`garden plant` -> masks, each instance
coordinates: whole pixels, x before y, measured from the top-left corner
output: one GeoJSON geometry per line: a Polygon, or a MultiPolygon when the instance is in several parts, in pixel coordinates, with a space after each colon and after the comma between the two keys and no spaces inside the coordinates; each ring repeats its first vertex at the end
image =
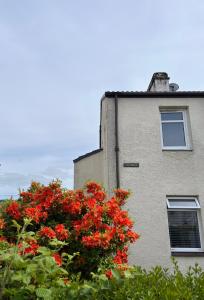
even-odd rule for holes
{"type": "Polygon", "coordinates": [[[140,267],[128,266],[127,262],[128,248],[129,244],[134,242],[140,237],[133,229],[133,222],[129,217],[127,211],[122,208],[130,193],[120,189],[115,191],[113,197],[108,197],[102,187],[94,182],[90,182],[85,185],[84,189],[73,191],[62,188],[59,181],[55,181],[46,186],[33,182],[27,191],[21,191],[18,201],[10,200],[1,203],[0,212],[0,299],[7,300],[33,300],[37,299],[52,300],[66,299],[75,300],[79,299],[104,300],[204,300],[204,273],[198,265],[189,268],[185,274],[181,272],[176,261],[173,262],[174,268],[173,272],[158,266],[148,271],[140,267]]]}

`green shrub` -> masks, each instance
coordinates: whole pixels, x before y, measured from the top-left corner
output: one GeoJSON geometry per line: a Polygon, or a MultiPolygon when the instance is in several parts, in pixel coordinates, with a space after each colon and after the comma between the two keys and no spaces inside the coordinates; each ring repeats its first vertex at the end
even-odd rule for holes
{"type": "Polygon", "coordinates": [[[204,300],[204,274],[198,265],[189,268],[187,273],[183,274],[180,272],[176,263],[174,263],[174,273],[170,273],[167,269],[162,269],[159,265],[148,272],[138,267],[134,267],[124,272],[123,276],[117,271],[113,271],[113,277],[109,280],[103,275],[95,275],[92,281],[86,282],[80,285],[80,284],[73,283],[64,289],[64,294],[62,299],[81,299],[114,300],[196,300],[204,300]]]}
{"type": "MultiPolygon", "coordinates": [[[[74,300],[154,300],[204,300],[204,273],[198,265],[189,268],[185,275],[180,271],[176,262],[174,262],[174,271],[171,272],[158,266],[148,272],[140,267],[129,267],[126,271],[111,270],[111,279],[104,274],[98,273],[92,273],[92,280],[81,280],[80,276],[69,274],[66,270],[66,264],[70,263],[73,257],[64,257],[62,267],[58,266],[52,256],[52,251],[50,248],[42,247],[38,249],[39,252],[37,256],[24,255],[20,255],[17,247],[2,243],[2,248],[0,251],[0,261],[1,265],[0,274],[0,281],[1,285],[0,294],[0,299],[7,300],[30,300],[34,299],[55,300],[61,300],[65,299],[74,300]]],[[[55,245],[55,248],[60,246],[55,245]]]]}

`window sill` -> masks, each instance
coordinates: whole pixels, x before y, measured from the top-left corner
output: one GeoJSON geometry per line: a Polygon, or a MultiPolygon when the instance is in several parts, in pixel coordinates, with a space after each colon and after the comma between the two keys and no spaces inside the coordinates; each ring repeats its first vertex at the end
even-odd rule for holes
{"type": "Polygon", "coordinates": [[[180,252],[172,251],[171,254],[171,256],[178,257],[204,257],[204,253],[203,251],[201,252],[180,252]]]}
{"type": "Polygon", "coordinates": [[[173,148],[162,148],[162,151],[184,151],[191,152],[194,150],[191,148],[185,148],[181,149],[177,148],[179,149],[173,148]]]}

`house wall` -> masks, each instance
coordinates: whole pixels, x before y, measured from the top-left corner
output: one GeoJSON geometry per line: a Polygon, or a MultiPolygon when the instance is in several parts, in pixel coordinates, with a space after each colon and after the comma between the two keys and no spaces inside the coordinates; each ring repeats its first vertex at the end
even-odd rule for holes
{"type": "MultiPolygon", "coordinates": [[[[119,130],[119,147],[120,173],[121,187],[132,191],[132,195],[128,202],[127,207],[131,216],[135,222],[135,229],[142,237],[130,248],[129,263],[136,264],[149,268],[158,264],[166,267],[170,266],[171,258],[166,201],[166,195],[198,195],[200,203],[202,223],[204,224],[204,127],[204,100],[199,98],[124,98],[120,98],[118,108],[119,130]],[[188,107],[192,136],[192,151],[162,151],[161,144],[159,106],[170,107],[188,107]],[[126,168],[122,166],[126,162],[139,162],[139,168],[126,168]]],[[[107,144],[111,145],[112,149],[106,152],[107,159],[110,163],[115,161],[115,155],[113,142],[115,141],[114,130],[109,129],[107,137],[107,144]]],[[[198,257],[194,258],[188,257],[176,257],[180,264],[181,268],[185,268],[188,264],[192,264],[196,261],[204,268],[204,257],[198,257]]],[[[107,111],[107,118],[110,123],[114,118],[114,99],[108,99],[109,107],[107,111]]],[[[115,172],[114,165],[110,165],[107,175],[110,182],[114,183],[115,177],[115,172]]]]}
{"type": "Polygon", "coordinates": [[[108,194],[111,195],[111,194],[113,190],[116,186],[116,179],[115,172],[116,168],[115,151],[115,112],[114,101],[110,101],[110,99],[104,98],[102,100],[102,105],[101,110],[102,108],[101,129],[101,138],[104,158],[104,186],[108,194]]]}
{"type": "Polygon", "coordinates": [[[85,157],[82,159],[74,163],[74,187],[75,189],[82,188],[87,181],[90,180],[94,180],[102,184],[104,184],[104,171],[103,154],[103,150],[99,152],[94,154],[90,156],[85,157]]]}

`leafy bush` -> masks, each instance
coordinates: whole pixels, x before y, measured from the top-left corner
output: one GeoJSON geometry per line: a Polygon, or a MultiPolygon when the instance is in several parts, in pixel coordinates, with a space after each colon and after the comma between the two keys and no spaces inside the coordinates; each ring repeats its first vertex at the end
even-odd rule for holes
{"type": "MultiPolygon", "coordinates": [[[[1,263],[0,276],[0,299],[7,300],[30,300],[34,299],[55,300],[63,299],[76,300],[145,300],[204,300],[204,273],[197,264],[194,268],[190,268],[186,274],[182,274],[179,269],[176,262],[174,262],[174,272],[170,273],[167,269],[163,269],[157,266],[148,272],[139,267],[130,267],[123,271],[114,269],[109,270],[110,274],[109,278],[104,274],[97,274],[92,273],[92,278],[89,280],[80,280],[79,276],[68,273],[66,266],[72,262],[73,257],[65,254],[62,260],[62,266],[57,265],[53,257],[54,251],[62,246],[56,241],[51,245],[55,250],[45,247],[38,247],[38,255],[32,256],[30,254],[22,255],[17,246],[12,246],[7,243],[1,243],[0,258],[1,263]]],[[[23,241],[33,234],[31,232],[24,233],[25,225],[18,234],[19,240],[23,241]]],[[[28,245],[26,242],[23,248],[26,249],[28,245]]],[[[30,220],[24,220],[28,224],[30,220]]]]}
{"type": "Polygon", "coordinates": [[[129,192],[120,189],[115,191],[115,196],[108,200],[105,192],[101,186],[94,182],[87,183],[84,189],[73,191],[62,188],[59,181],[55,181],[46,186],[33,182],[28,190],[20,193],[20,197],[18,201],[11,201],[2,208],[0,223],[1,234],[0,239],[5,239],[10,243],[16,243],[17,239],[16,234],[16,227],[13,226],[13,220],[17,221],[20,226],[23,226],[23,219],[28,218],[33,221],[26,228],[34,233],[33,239],[27,240],[28,246],[24,251],[25,254],[37,255],[39,245],[40,246],[50,247],[50,241],[56,239],[65,243],[58,254],[58,262],[62,253],[67,253],[71,255],[77,252],[78,254],[70,265],[71,271],[76,273],[80,272],[82,277],[88,277],[91,272],[96,272],[99,266],[103,264],[105,269],[108,265],[127,263],[127,258],[128,244],[134,242],[139,236],[133,230],[133,223],[128,216],[127,211],[122,210],[122,206],[128,197],[129,192]]]}
{"type": "MultiPolygon", "coordinates": [[[[0,242],[0,263],[1,267],[0,272],[0,299],[36,299],[36,297],[47,299],[52,299],[56,292],[66,285],[68,273],[64,268],[60,267],[62,263],[60,257],[60,264],[56,255],[56,250],[60,250],[64,243],[56,240],[51,242],[50,247],[38,247],[37,251],[37,255],[33,255],[34,247],[32,247],[31,241],[33,241],[33,233],[26,230],[29,225],[31,224],[29,219],[24,219],[25,223],[22,228],[15,220],[13,225],[17,232],[17,240],[16,244],[10,244],[5,240],[0,242]],[[30,250],[26,252],[27,249],[32,249],[32,252],[30,250]]],[[[68,255],[64,254],[63,261],[64,266],[70,263],[73,257],[68,255]]]]}
{"type": "Polygon", "coordinates": [[[113,271],[113,277],[108,281],[100,275],[94,286],[97,291],[95,295],[93,290],[87,299],[110,300],[151,300],[204,300],[204,273],[201,268],[197,265],[193,267],[189,267],[188,271],[184,274],[181,273],[176,262],[174,260],[174,271],[173,273],[168,270],[158,266],[148,272],[140,267],[133,267],[126,271],[122,277],[117,271],[113,271]]]}
{"type": "MultiPolygon", "coordinates": [[[[0,265],[1,263],[0,275],[2,284],[1,289],[1,293],[12,294],[13,288],[17,298],[16,289],[18,286],[18,280],[22,284],[26,282],[30,289],[46,288],[56,284],[56,274],[60,274],[65,272],[69,279],[63,278],[63,280],[70,280],[75,275],[79,278],[90,278],[91,272],[97,272],[99,268],[101,272],[107,272],[108,277],[110,272],[106,270],[117,265],[121,267],[127,263],[127,257],[128,245],[133,242],[139,237],[137,233],[133,231],[133,223],[128,216],[127,211],[122,210],[122,206],[128,197],[129,192],[120,189],[115,191],[114,197],[108,199],[104,190],[100,185],[94,182],[87,183],[84,189],[73,191],[62,188],[60,181],[55,181],[46,186],[33,182],[28,190],[20,193],[20,198],[16,201],[9,201],[2,203],[0,211],[0,265]],[[31,270],[36,273],[38,268],[43,272],[38,276],[35,274],[30,274],[31,270]],[[15,263],[18,261],[19,265],[15,263]]],[[[21,293],[19,297],[23,297],[21,293]]]]}

